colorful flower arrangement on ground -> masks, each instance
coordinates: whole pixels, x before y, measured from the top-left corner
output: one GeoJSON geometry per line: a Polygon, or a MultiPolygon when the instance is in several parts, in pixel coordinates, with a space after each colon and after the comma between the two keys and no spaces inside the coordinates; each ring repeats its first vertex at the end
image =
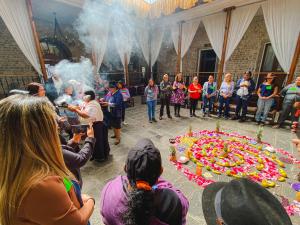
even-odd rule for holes
{"type": "MultiPolygon", "coordinates": [[[[252,138],[234,133],[230,133],[222,132],[217,129],[214,131],[203,130],[198,132],[192,132],[190,127],[188,134],[177,137],[169,141],[172,143],[170,159],[178,170],[182,171],[187,178],[195,182],[200,186],[204,188],[215,181],[204,175],[210,172],[219,175],[225,175],[234,178],[241,178],[246,177],[261,184],[264,188],[271,188],[275,187],[276,183],[285,182],[288,177],[285,167],[285,163],[280,159],[284,158],[286,162],[300,165],[300,161],[295,158],[292,154],[282,149],[278,149],[274,148],[269,144],[261,141],[262,131],[258,132],[257,139],[252,138]],[[183,165],[188,161],[192,162],[197,166],[194,173],[183,165]],[[278,154],[284,157],[278,158],[278,154]],[[207,172],[203,173],[205,169],[207,172]]],[[[289,215],[299,212],[299,207],[292,211],[290,206],[285,208],[290,210],[289,215]]]]}

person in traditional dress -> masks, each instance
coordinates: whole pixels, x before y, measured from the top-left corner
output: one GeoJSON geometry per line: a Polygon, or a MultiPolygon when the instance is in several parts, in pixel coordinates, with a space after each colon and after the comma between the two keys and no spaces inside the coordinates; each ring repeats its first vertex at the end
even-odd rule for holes
{"type": "Polygon", "coordinates": [[[167,181],[162,178],[163,169],[160,151],[156,148],[151,140],[147,139],[140,139],[137,143],[129,152],[124,169],[127,176],[119,176],[108,182],[102,190],[101,197],[101,208],[100,212],[102,216],[104,225],[164,225],[168,224],[173,225],[185,225],[187,212],[189,207],[189,202],[182,192],[167,181]]]}
{"type": "Polygon", "coordinates": [[[128,106],[128,102],[130,99],[130,94],[128,89],[127,89],[122,81],[119,81],[117,85],[123,97],[122,115],[122,121],[124,125],[128,125],[127,124],[125,120],[125,113],[126,109],[128,106]]]}
{"type": "Polygon", "coordinates": [[[92,122],[93,123],[94,135],[96,139],[96,141],[93,154],[91,159],[100,162],[106,161],[108,159],[110,151],[110,148],[108,140],[108,130],[106,126],[104,125],[103,120],[103,113],[100,104],[94,99],[96,98],[95,93],[93,90],[89,90],[84,92],[84,98],[83,96],[84,103],[82,107],[79,107],[71,105],[68,106],[68,109],[72,111],[77,113],[80,116],[85,119],[85,123],[87,124],[92,122]]]}
{"type": "Polygon", "coordinates": [[[121,129],[122,117],[123,97],[120,91],[117,87],[117,84],[113,82],[109,84],[109,90],[111,93],[111,97],[110,97],[108,102],[102,102],[101,105],[106,106],[108,106],[110,109],[111,120],[110,121],[112,127],[114,131],[114,135],[111,138],[117,139],[116,140],[114,144],[117,145],[120,143],[121,139],[121,129]]]}
{"type": "Polygon", "coordinates": [[[173,91],[171,99],[171,101],[174,105],[175,118],[176,117],[180,117],[180,109],[183,104],[184,104],[185,100],[185,93],[186,87],[183,80],[182,73],[180,73],[176,75],[175,80],[173,84],[173,91]]]}

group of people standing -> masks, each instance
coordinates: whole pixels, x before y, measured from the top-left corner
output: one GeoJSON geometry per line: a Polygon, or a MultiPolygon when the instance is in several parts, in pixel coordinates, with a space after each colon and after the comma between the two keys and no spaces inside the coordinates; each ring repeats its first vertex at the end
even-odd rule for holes
{"type": "MultiPolygon", "coordinates": [[[[125,176],[120,175],[107,182],[102,190],[100,199],[81,193],[80,179],[76,173],[68,167],[60,142],[57,126],[57,116],[52,105],[44,96],[45,92],[42,86],[36,86],[36,92],[28,95],[12,95],[0,101],[0,224],[5,225],[90,225],[89,220],[94,212],[96,200],[100,202],[100,214],[105,225],[183,225],[188,224],[187,218],[189,207],[189,202],[186,196],[170,182],[162,178],[164,172],[161,153],[150,139],[141,139],[129,151],[124,167],[125,176]]],[[[245,178],[233,180],[229,182],[215,182],[207,186],[202,195],[202,203],[197,205],[201,206],[205,220],[208,225],[220,224],[235,225],[259,224],[270,225],[279,224],[292,225],[291,220],[283,206],[273,194],[258,184],[245,178]]],[[[96,111],[92,110],[98,108],[95,103],[91,92],[85,92],[86,107],[78,115],[92,117],[96,111]]],[[[92,128],[88,132],[90,139],[86,145],[93,145],[93,133],[92,128]]],[[[85,150],[82,155],[89,154],[85,150]]]]}
{"type": "MultiPolygon", "coordinates": [[[[202,85],[198,82],[198,77],[194,77],[192,83],[187,87],[181,73],[177,74],[173,83],[170,82],[167,74],[163,75],[163,79],[158,88],[153,79],[150,79],[148,85],[145,89],[146,103],[147,101],[149,122],[157,122],[155,115],[155,109],[159,95],[160,103],[159,120],[162,120],[164,113],[164,108],[166,108],[168,118],[172,119],[169,105],[174,104],[174,113],[175,117],[180,117],[180,110],[182,106],[189,102],[190,113],[190,117],[197,117],[196,112],[198,101],[202,99],[202,105],[203,117],[210,116],[213,111],[214,103],[218,100],[218,118],[230,119],[230,104],[235,101],[236,107],[234,115],[231,119],[245,122],[249,104],[252,96],[255,90],[255,82],[253,81],[251,71],[246,71],[243,76],[235,83],[230,73],[225,74],[224,79],[219,88],[214,80],[214,76],[210,75],[207,82],[202,85]]],[[[257,124],[264,125],[271,109],[276,103],[275,98],[279,96],[279,88],[275,83],[275,77],[272,73],[268,73],[264,81],[259,86],[257,92],[258,98],[257,105],[257,109],[255,117],[257,124]]],[[[283,104],[283,109],[280,115],[277,127],[281,126],[290,113],[292,114],[292,120],[296,121],[293,104],[299,101],[300,93],[300,77],[297,77],[295,83],[287,86],[280,93],[284,97],[283,104]]]]}

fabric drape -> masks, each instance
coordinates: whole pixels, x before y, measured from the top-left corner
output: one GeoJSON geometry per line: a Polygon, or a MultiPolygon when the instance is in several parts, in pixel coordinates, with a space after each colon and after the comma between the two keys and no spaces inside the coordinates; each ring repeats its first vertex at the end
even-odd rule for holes
{"type": "Polygon", "coordinates": [[[271,43],[275,54],[281,66],[285,72],[289,72],[291,64],[297,43],[298,36],[300,31],[300,0],[270,0],[262,5],[265,22],[271,43]]]}
{"type": "Polygon", "coordinates": [[[158,27],[151,29],[151,34],[150,38],[151,42],[151,68],[154,65],[158,57],[161,47],[164,34],[164,30],[166,30],[162,27],[158,27]]]}
{"type": "Polygon", "coordinates": [[[139,45],[141,48],[144,58],[148,65],[149,65],[150,50],[149,41],[149,37],[150,33],[148,28],[145,24],[145,26],[137,28],[136,33],[136,38],[138,41],[139,45]]]}
{"type": "Polygon", "coordinates": [[[6,26],[10,32],[17,44],[25,56],[34,68],[39,74],[42,74],[40,64],[32,30],[28,13],[27,5],[25,0],[0,0],[0,14],[6,26]]]}
{"type": "Polygon", "coordinates": [[[217,14],[205,17],[202,19],[206,31],[211,44],[215,52],[219,59],[221,59],[223,44],[224,36],[226,21],[226,12],[222,12],[217,14]]]}
{"type": "Polygon", "coordinates": [[[184,23],[183,22],[182,29],[182,36],[181,53],[181,58],[185,57],[184,56],[187,52],[191,44],[198,29],[200,22],[200,20],[193,20],[195,21],[191,21],[184,23]]]}
{"type": "MultiPolygon", "coordinates": [[[[182,24],[182,31],[181,50],[181,58],[185,57],[184,56],[187,52],[193,40],[199,26],[200,22],[200,20],[192,20],[194,21],[189,21],[185,23],[182,24]]],[[[171,28],[171,35],[175,50],[178,55],[178,49],[179,29],[179,25],[173,25],[171,28]]]]}
{"type": "MultiPolygon", "coordinates": [[[[251,5],[237,8],[232,11],[231,20],[229,31],[226,51],[225,58],[225,63],[229,59],[232,54],[244,35],[257,11],[260,6],[259,4],[251,5]]],[[[223,46],[224,36],[226,21],[226,12],[222,12],[214,15],[208,16],[203,18],[203,22],[208,36],[212,46],[215,52],[219,59],[221,59],[221,57],[223,46]]]]}
{"type": "Polygon", "coordinates": [[[251,5],[238,8],[232,11],[232,14],[230,27],[228,37],[227,48],[226,52],[225,61],[229,60],[230,57],[241,40],[247,30],[255,15],[257,11],[260,6],[260,4],[255,4],[251,5]]]}
{"type": "Polygon", "coordinates": [[[177,54],[178,54],[178,47],[179,31],[179,26],[177,23],[175,26],[174,24],[171,28],[171,36],[174,47],[177,54]]]}
{"type": "Polygon", "coordinates": [[[121,60],[122,64],[125,69],[125,54],[127,54],[127,64],[129,63],[133,45],[134,37],[134,33],[133,26],[129,26],[131,25],[125,20],[121,21],[119,21],[113,25],[112,29],[113,33],[113,37],[116,48],[121,60]]]}

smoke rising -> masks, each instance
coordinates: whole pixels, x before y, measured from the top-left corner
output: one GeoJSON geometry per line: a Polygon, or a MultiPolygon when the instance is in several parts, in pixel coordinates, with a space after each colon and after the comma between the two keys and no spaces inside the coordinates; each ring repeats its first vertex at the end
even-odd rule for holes
{"type": "Polygon", "coordinates": [[[93,72],[93,68],[94,68],[91,62],[88,58],[81,57],[80,62],[76,63],[65,60],[60,61],[59,63],[54,66],[53,70],[54,74],[55,74],[59,75],[63,82],[67,82],[72,83],[72,85],[76,87],[76,81],[78,85],[79,84],[83,85],[92,89],[94,82],[93,72]]]}

